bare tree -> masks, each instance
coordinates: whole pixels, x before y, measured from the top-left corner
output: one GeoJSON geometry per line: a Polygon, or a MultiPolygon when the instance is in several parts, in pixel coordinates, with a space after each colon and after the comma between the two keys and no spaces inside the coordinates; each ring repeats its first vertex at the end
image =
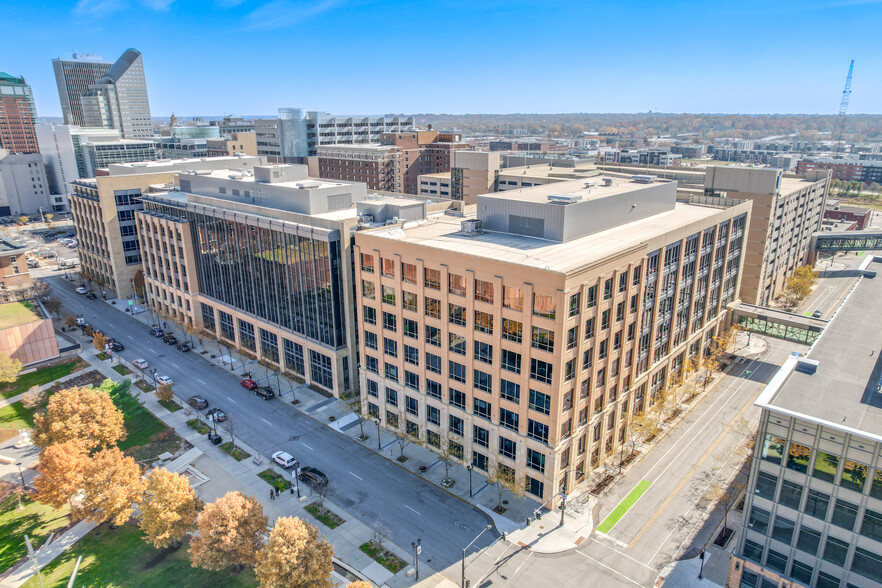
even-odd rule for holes
{"type": "Polygon", "coordinates": [[[388,530],[384,525],[381,520],[377,519],[371,526],[371,537],[370,541],[377,546],[382,548],[384,543],[389,539],[389,534],[388,530]]]}

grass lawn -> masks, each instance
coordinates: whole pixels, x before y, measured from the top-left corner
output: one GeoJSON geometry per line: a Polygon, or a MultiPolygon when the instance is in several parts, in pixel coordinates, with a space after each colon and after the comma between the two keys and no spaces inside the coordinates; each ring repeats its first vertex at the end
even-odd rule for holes
{"type": "Polygon", "coordinates": [[[0,429],[18,429],[25,428],[29,429],[33,428],[34,418],[34,409],[25,408],[20,400],[19,402],[0,408],[0,429]]]}
{"type": "Polygon", "coordinates": [[[316,503],[313,503],[306,506],[305,510],[315,517],[319,521],[331,529],[333,529],[345,523],[345,520],[328,509],[324,507],[320,506],[316,503]]]}
{"type": "Polygon", "coordinates": [[[133,373],[130,369],[123,365],[119,364],[118,364],[112,367],[112,369],[121,375],[125,376],[130,374],[133,373]]]}
{"type": "Polygon", "coordinates": [[[282,491],[288,490],[292,485],[290,481],[278,474],[271,468],[269,468],[259,473],[258,476],[269,484],[274,488],[276,488],[282,491]]]}
{"type": "Polygon", "coordinates": [[[85,368],[85,363],[78,358],[77,359],[39,369],[33,372],[21,375],[15,382],[4,384],[0,390],[0,396],[7,398],[23,393],[33,386],[40,386],[71,374],[79,369],[85,368]]]}
{"type": "Polygon", "coordinates": [[[0,572],[4,571],[23,557],[27,556],[27,549],[24,542],[24,534],[28,535],[35,548],[42,544],[51,532],[55,532],[70,523],[69,510],[66,506],[63,510],[56,510],[50,506],[22,497],[23,510],[18,510],[18,499],[13,496],[6,500],[0,507],[0,572]]]}
{"type": "MultiPolygon", "coordinates": [[[[247,569],[237,574],[225,571],[213,572],[191,567],[186,546],[170,550],[157,550],[143,541],[141,532],[136,525],[130,523],[111,531],[106,524],[98,527],[44,568],[43,577],[46,586],[65,586],[72,572],[78,556],[83,556],[76,582],[77,587],[118,587],[127,586],[143,588],[166,588],[174,586],[211,587],[257,587],[257,580],[252,570],[247,569]]],[[[33,576],[24,586],[28,588],[36,588],[40,585],[37,578],[33,576]]]]}
{"type": "Polygon", "coordinates": [[[34,310],[34,304],[28,301],[22,302],[11,302],[0,305],[0,329],[5,329],[14,326],[25,324],[43,318],[43,316],[34,310]]]}
{"type": "Polygon", "coordinates": [[[132,396],[127,392],[110,394],[115,404],[124,414],[124,423],[127,433],[127,438],[118,444],[119,448],[124,451],[130,448],[145,445],[157,435],[165,431],[167,427],[148,411],[132,396]]]}
{"type": "Polygon", "coordinates": [[[403,569],[407,564],[397,556],[371,541],[368,541],[360,546],[359,549],[391,572],[396,573],[403,569]]]}
{"type": "Polygon", "coordinates": [[[251,454],[239,447],[232,444],[232,442],[227,442],[220,445],[220,448],[226,453],[232,457],[237,461],[241,461],[246,458],[251,456],[251,454]]]}

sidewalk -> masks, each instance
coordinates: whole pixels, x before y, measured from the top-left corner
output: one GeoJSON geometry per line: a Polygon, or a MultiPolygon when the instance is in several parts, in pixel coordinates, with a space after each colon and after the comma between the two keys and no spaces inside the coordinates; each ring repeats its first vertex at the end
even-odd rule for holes
{"type": "MultiPolygon", "coordinates": [[[[96,525],[87,521],[81,521],[62,535],[54,539],[51,543],[43,545],[37,552],[37,563],[41,569],[57,557],[93,529],[96,525]]],[[[0,583],[1,588],[17,588],[25,583],[35,574],[32,560],[27,559],[12,573],[0,583]]]]}
{"type": "MultiPolygon", "coordinates": [[[[258,465],[250,458],[237,462],[217,446],[210,443],[205,435],[200,434],[185,423],[192,417],[185,408],[172,413],[159,404],[153,393],[143,393],[137,397],[149,411],[195,448],[162,467],[187,474],[203,501],[211,501],[234,489],[256,498],[271,521],[282,516],[296,516],[315,524],[333,545],[337,558],[378,585],[393,588],[413,585],[414,581],[408,574],[410,564],[396,574],[391,573],[359,550],[359,546],[370,540],[372,533],[370,528],[329,499],[325,499],[324,506],[344,519],[345,523],[334,529],[329,529],[304,510],[313,500],[309,488],[301,484],[302,500],[288,492],[275,499],[268,498],[269,484],[256,475],[269,468],[287,479],[290,475],[267,460],[258,465]]],[[[93,367],[112,380],[119,381],[124,378],[110,367],[109,362],[100,360],[92,353],[84,353],[83,358],[93,367]]],[[[410,552],[387,541],[383,546],[409,564],[412,558],[410,552]]],[[[236,445],[254,456],[260,453],[236,438],[236,445]]],[[[427,576],[436,573],[421,561],[421,575],[427,576]]],[[[178,399],[180,404],[185,405],[182,399],[178,399]]]]}

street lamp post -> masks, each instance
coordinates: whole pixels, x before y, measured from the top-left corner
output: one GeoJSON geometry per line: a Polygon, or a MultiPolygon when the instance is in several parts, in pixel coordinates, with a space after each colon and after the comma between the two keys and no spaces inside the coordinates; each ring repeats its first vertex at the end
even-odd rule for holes
{"type": "Polygon", "coordinates": [[[560,507],[561,511],[561,515],[560,526],[563,526],[564,522],[564,518],[565,510],[567,495],[563,493],[561,493],[561,503],[560,507]]]}
{"type": "Polygon", "coordinates": [[[20,511],[23,507],[21,500],[21,496],[26,490],[26,485],[23,476],[22,465],[21,461],[15,464],[19,470],[22,488],[22,492],[18,493],[18,504],[20,511]]]}
{"type": "Polygon", "coordinates": [[[699,553],[700,567],[698,578],[701,579],[703,578],[703,566],[705,558],[705,553],[703,548],[699,553]]]}
{"type": "Polygon", "coordinates": [[[466,466],[469,474],[469,496],[473,498],[473,492],[472,487],[473,489],[472,478],[473,466],[470,464],[466,466]]]}
{"type": "Polygon", "coordinates": [[[418,538],[416,541],[411,544],[414,551],[415,563],[415,580],[419,581],[419,556],[421,552],[421,539],[418,538]]]}
{"type": "Polygon", "coordinates": [[[299,483],[299,467],[300,465],[298,461],[295,461],[294,466],[294,475],[296,488],[296,492],[299,500],[301,497],[299,483]]]}
{"type": "Polygon", "coordinates": [[[492,528],[492,525],[488,525],[462,550],[461,571],[461,588],[465,588],[466,583],[465,572],[466,565],[465,563],[466,553],[469,548],[478,540],[483,533],[492,528]]]}
{"type": "Polygon", "coordinates": [[[375,419],[374,421],[377,427],[378,448],[378,450],[382,450],[382,448],[380,436],[380,421],[379,419],[375,419]]]}

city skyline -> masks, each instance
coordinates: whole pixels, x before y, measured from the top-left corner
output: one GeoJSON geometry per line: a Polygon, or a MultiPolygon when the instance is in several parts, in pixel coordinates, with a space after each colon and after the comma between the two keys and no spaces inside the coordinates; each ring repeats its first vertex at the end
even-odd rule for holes
{"type": "Polygon", "coordinates": [[[130,47],[142,51],[152,112],[156,117],[256,113],[271,115],[280,107],[296,106],[338,114],[361,113],[672,112],[719,113],[836,113],[850,58],[856,62],[850,113],[882,113],[882,82],[870,73],[882,69],[882,52],[864,41],[863,35],[836,32],[869,30],[882,20],[882,3],[871,1],[751,3],[734,8],[679,2],[651,5],[634,2],[608,6],[559,2],[538,10],[532,3],[491,1],[475,5],[455,0],[424,6],[400,2],[324,0],[310,2],[227,0],[186,2],[162,0],[47,2],[37,5],[15,0],[4,5],[4,20],[13,24],[0,69],[31,83],[39,117],[62,116],[51,63],[53,58],[68,57],[73,51],[100,54],[110,61],[130,47]],[[439,82],[448,84],[449,92],[426,91],[439,82]],[[419,80],[416,71],[431,73],[433,80],[419,80]],[[355,86],[367,91],[340,91],[355,86]],[[829,34],[817,28],[822,21],[829,34]]]}

